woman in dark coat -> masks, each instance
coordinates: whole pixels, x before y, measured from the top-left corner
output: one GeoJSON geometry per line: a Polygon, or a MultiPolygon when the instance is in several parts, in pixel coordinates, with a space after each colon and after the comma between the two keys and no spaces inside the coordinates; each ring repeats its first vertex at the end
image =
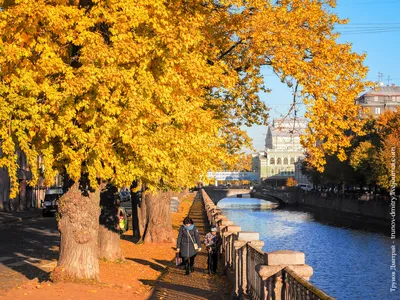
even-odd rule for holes
{"type": "Polygon", "coordinates": [[[196,251],[194,245],[195,242],[199,248],[201,244],[199,233],[192,219],[187,217],[183,220],[183,224],[179,230],[177,242],[177,252],[180,252],[180,256],[181,256],[183,260],[183,264],[185,265],[186,275],[189,275],[189,273],[194,271],[194,260],[198,251],[201,251],[201,247],[196,251]]]}

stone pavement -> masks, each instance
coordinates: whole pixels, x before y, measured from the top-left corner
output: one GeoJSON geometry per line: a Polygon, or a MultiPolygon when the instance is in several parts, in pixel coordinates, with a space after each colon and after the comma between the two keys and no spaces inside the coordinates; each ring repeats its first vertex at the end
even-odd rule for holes
{"type": "Polygon", "coordinates": [[[0,225],[6,223],[20,221],[27,219],[29,219],[41,216],[42,210],[37,208],[33,208],[30,210],[24,211],[8,212],[4,212],[0,211],[0,225]]]}
{"type": "Polygon", "coordinates": [[[20,286],[30,280],[37,278],[39,281],[48,280],[49,276],[49,272],[53,270],[56,265],[59,251],[60,238],[55,217],[44,218],[40,217],[35,218],[33,213],[22,216],[23,221],[19,221],[18,217],[11,218],[7,215],[7,223],[0,224],[0,294],[5,290],[20,286]],[[33,217],[30,219],[25,219],[29,216],[33,217]]]}
{"type": "MultiPolygon", "coordinates": [[[[227,278],[223,273],[223,261],[222,257],[218,260],[219,267],[216,275],[211,275],[207,274],[207,254],[203,244],[202,252],[198,253],[195,262],[195,271],[189,275],[185,275],[184,267],[176,267],[171,263],[165,273],[157,281],[150,299],[177,299],[210,300],[214,299],[217,300],[231,299],[232,288],[229,283],[227,278]]],[[[190,210],[189,215],[193,220],[200,233],[201,241],[203,241],[204,235],[209,231],[209,226],[205,214],[203,201],[196,197],[190,210]]]]}

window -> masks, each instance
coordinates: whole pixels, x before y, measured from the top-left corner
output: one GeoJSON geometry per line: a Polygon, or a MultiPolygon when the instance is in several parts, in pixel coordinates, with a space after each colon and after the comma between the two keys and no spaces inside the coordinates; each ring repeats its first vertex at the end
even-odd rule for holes
{"type": "Polygon", "coordinates": [[[375,114],[377,114],[377,115],[381,113],[381,108],[380,107],[376,107],[375,110],[375,114]]]}
{"type": "Polygon", "coordinates": [[[275,163],[275,158],[270,158],[270,165],[274,165],[275,163]]]}
{"type": "Polygon", "coordinates": [[[288,164],[288,159],[286,156],[283,161],[283,164],[286,165],[288,164]]]}
{"type": "Polygon", "coordinates": [[[290,160],[290,164],[294,164],[295,163],[295,159],[292,157],[290,160]]]}
{"type": "Polygon", "coordinates": [[[279,165],[283,163],[282,162],[280,156],[277,160],[277,164],[279,165]]]}
{"type": "Polygon", "coordinates": [[[377,102],[378,102],[379,98],[378,96],[374,96],[374,101],[377,102]]]}

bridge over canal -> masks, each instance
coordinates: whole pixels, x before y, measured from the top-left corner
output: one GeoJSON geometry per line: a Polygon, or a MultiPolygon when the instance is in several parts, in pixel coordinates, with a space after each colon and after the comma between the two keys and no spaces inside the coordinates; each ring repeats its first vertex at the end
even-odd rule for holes
{"type": "MultiPolygon", "coordinates": [[[[221,200],[225,198],[241,198],[250,194],[252,190],[248,189],[238,188],[231,187],[231,188],[209,187],[207,186],[203,188],[213,202],[213,203],[217,205],[217,203],[221,200]]],[[[260,199],[269,201],[274,202],[279,204],[279,208],[285,206],[285,202],[279,198],[272,196],[268,197],[260,197],[260,199]],[[269,199],[264,199],[267,198],[269,199]]]]}

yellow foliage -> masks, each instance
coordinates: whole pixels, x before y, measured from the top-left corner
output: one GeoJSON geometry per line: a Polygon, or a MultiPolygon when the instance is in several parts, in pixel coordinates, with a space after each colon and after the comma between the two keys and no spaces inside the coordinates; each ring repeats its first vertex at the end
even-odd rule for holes
{"type": "Polygon", "coordinates": [[[342,21],[326,9],[334,1],[280,1],[278,5],[263,1],[221,1],[217,2],[191,1],[96,0],[84,7],[79,6],[80,1],[54,0],[21,0],[17,1],[1,1],[0,26],[0,95],[2,103],[0,110],[0,135],[3,153],[0,166],[8,169],[16,189],[15,150],[17,146],[25,152],[37,180],[38,176],[37,156],[42,155],[46,180],[50,181],[56,170],[63,169],[76,181],[83,173],[89,173],[92,185],[96,187],[98,178],[113,181],[117,186],[128,185],[138,177],[151,188],[190,186],[209,170],[218,168],[221,161],[234,162],[233,155],[250,142],[241,125],[265,124],[268,115],[266,106],[258,97],[259,92],[265,90],[260,70],[262,66],[271,66],[279,77],[289,85],[297,83],[308,107],[310,134],[304,141],[305,147],[313,147],[317,141],[323,141],[322,147],[314,150],[316,166],[323,166],[324,151],[339,153],[344,158],[343,150],[350,142],[344,131],[362,132],[353,99],[364,87],[362,80],[367,70],[362,65],[364,57],[351,52],[351,46],[336,44],[333,29],[335,24],[342,21]]]}
{"type": "Polygon", "coordinates": [[[286,182],[286,186],[289,187],[293,187],[297,185],[297,181],[292,177],[289,177],[286,182]]]}

